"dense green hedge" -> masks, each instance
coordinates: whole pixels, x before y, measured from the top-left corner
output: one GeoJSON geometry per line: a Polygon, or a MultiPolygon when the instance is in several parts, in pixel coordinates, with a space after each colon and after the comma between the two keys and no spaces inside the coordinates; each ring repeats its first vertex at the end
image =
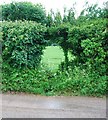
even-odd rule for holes
{"type": "Polygon", "coordinates": [[[7,65],[7,64],[11,66],[11,67],[15,67],[19,68],[26,67],[32,68],[37,66],[41,59],[41,55],[44,53],[42,51],[45,47],[46,39],[45,41],[44,36],[46,29],[47,28],[38,23],[29,21],[23,21],[25,22],[19,21],[15,21],[17,22],[3,22],[2,25],[2,39],[3,37],[2,52],[3,64],[7,65]]]}
{"type": "Polygon", "coordinates": [[[70,29],[69,32],[68,37],[68,41],[66,41],[70,44],[69,48],[73,55],[75,55],[78,63],[82,63],[88,65],[89,67],[90,65],[93,70],[97,70],[104,73],[106,72],[107,63],[107,59],[108,51],[107,53],[108,47],[108,43],[107,39],[108,35],[106,31],[106,20],[104,19],[98,19],[94,20],[87,21],[83,24],[79,25],[81,26],[76,26],[70,29]]]}
{"type": "MultiPolygon", "coordinates": [[[[46,30],[46,28],[37,23],[24,21],[26,22],[20,22],[20,21],[15,23],[11,22],[7,22],[3,23],[3,31],[7,31],[3,33],[3,60],[4,60],[3,64],[6,63],[11,66],[7,66],[7,70],[3,68],[2,91],[5,92],[9,91],[12,92],[25,92],[37,94],[48,95],[81,95],[98,96],[102,96],[106,94],[107,82],[108,76],[107,78],[106,72],[107,58],[106,60],[107,52],[107,40],[106,25],[106,21],[101,20],[97,20],[93,21],[89,21],[89,24],[82,25],[79,27],[77,26],[70,29],[72,27],[69,27],[69,31],[66,42],[67,42],[68,48],[72,53],[73,54],[78,57],[79,61],[79,63],[82,63],[81,60],[84,61],[82,62],[88,66],[86,67],[80,65],[76,67],[76,63],[75,63],[73,68],[72,64],[67,71],[63,71],[62,73],[59,69],[57,72],[53,72],[44,67],[40,68],[31,69],[27,68],[22,70],[20,69],[12,68],[12,66],[19,67],[25,66],[26,67],[30,67],[30,68],[34,66],[39,62],[41,58],[42,50],[45,46],[45,41],[44,37],[46,30]],[[30,53],[33,57],[27,59],[22,56],[26,54],[26,53],[22,54],[22,50],[23,51],[27,52],[27,57],[30,53]],[[79,47],[83,50],[78,52],[79,48],[75,49],[75,47],[79,47]],[[18,56],[17,54],[13,54],[16,49],[18,52],[18,56]],[[35,52],[31,53],[33,47],[35,50],[35,52]],[[74,53],[80,52],[80,56],[74,53]],[[73,43],[78,42],[78,45],[73,43]],[[39,57],[38,55],[37,53],[39,53],[39,57]]],[[[66,27],[62,26],[57,29],[56,34],[57,35],[61,37],[62,34],[57,34],[59,31],[59,33],[66,32],[61,28],[65,28],[66,27]]],[[[61,44],[63,40],[62,38],[61,44]]]]}
{"type": "Polygon", "coordinates": [[[101,10],[97,11],[97,6],[87,8],[76,20],[74,17],[74,12],[70,10],[68,16],[63,16],[68,18],[67,21],[62,20],[58,13],[47,21],[47,31],[45,26],[43,26],[39,23],[45,23],[45,12],[41,5],[34,6],[31,3],[25,2],[22,5],[21,1],[20,3],[13,3],[3,6],[3,20],[11,20],[16,22],[3,22],[1,26],[2,26],[2,31],[0,35],[2,34],[3,38],[2,45],[3,45],[2,49],[3,53],[2,52],[3,64],[2,70],[3,75],[2,82],[2,88],[1,88],[3,92],[11,91],[16,92],[26,92],[45,95],[69,95],[83,95],[102,96],[106,94],[108,76],[107,75],[108,61],[107,63],[108,55],[108,39],[107,41],[108,36],[107,32],[108,28],[108,23],[106,26],[106,21],[104,18],[106,15],[106,10],[101,10]],[[41,60],[42,51],[45,47],[46,43],[46,39],[50,40],[49,44],[56,43],[62,47],[65,57],[65,62],[61,64],[62,68],[67,68],[62,71],[59,68],[57,72],[50,71],[47,67],[43,66],[42,68],[38,66],[41,60]],[[68,52],[70,51],[74,57],[71,62],[68,59],[68,52]],[[14,21],[17,20],[26,20],[24,19],[40,22],[38,23],[29,21],[14,21]],[[24,69],[17,69],[19,68],[26,68],[24,69]],[[86,12],[86,15],[82,14],[86,12]]]}

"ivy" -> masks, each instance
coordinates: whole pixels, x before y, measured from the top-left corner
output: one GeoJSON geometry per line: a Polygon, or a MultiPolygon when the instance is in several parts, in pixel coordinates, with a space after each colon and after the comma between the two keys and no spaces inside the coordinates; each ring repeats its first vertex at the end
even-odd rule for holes
{"type": "Polygon", "coordinates": [[[13,67],[21,68],[24,67],[36,67],[39,63],[41,59],[41,55],[44,53],[42,51],[45,47],[46,41],[44,37],[45,32],[46,30],[45,26],[43,26],[40,24],[35,22],[27,21],[21,22],[23,21],[18,21],[14,22],[3,22],[2,26],[3,40],[3,51],[2,58],[3,56],[3,61],[9,64],[13,67]]]}

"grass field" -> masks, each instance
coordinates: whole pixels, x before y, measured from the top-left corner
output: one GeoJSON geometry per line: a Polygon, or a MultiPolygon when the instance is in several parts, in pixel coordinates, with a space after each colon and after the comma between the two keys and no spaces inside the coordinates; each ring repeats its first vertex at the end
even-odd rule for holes
{"type": "MultiPolygon", "coordinates": [[[[57,69],[61,62],[64,61],[64,54],[62,50],[59,46],[47,46],[45,50],[44,49],[44,54],[42,58],[42,63],[43,63],[49,68],[53,70],[57,69]]],[[[69,58],[71,58],[71,55],[69,55],[69,58]]]]}

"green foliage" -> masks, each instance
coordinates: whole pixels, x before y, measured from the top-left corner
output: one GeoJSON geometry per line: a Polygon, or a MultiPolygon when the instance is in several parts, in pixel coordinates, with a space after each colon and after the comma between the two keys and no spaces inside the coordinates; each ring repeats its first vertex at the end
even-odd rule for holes
{"type": "Polygon", "coordinates": [[[14,67],[20,68],[25,67],[33,67],[37,66],[41,59],[41,55],[44,53],[42,51],[45,47],[46,39],[45,41],[44,36],[46,29],[46,28],[40,24],[34,22],[28,21],[23,21],[25,22],[19,21],[15,21],[17,22],[3,22],[2,25],[2,31],[3,35],[2,36],[3,42],[2,57],[5,65],[8,64],[9,64],[14,67]]]}
{"type": "Polygon", "coordinates": [[[89,70],[85,69],[80,69],[79,67],[75,67],[72,71],[71,67],[68,72],[66,71],[62,72],[60,71],[54,72],[44,66],[42,66],[36,69],[32,69],[18,70],[12,68],[8,71],[3,72],[2,89],[3,92],[8,92],[6,91],[15,92],[24,92],[37,94],[46,95],[77,95],[96,96],[104,96],[106,93],[107,80],[108,78],[106,75],[102,76],[101,76],[97,73],[91,73],[89,70]]]}
{"type": "Polygon", "coordinates": [[[57,11],[57,13],[55,15],[54,22],[54,26],[58,26],[58,25],[62,24],[62,17],[59,11],[57,11]]]}
{"type": "Polygon", "coordinates": [[[84,49],[83,51],[84,55],[84,57],[86,60],[87,67],[88,66],[92,68],[93,71],[93,69],[97,70],[101,73],[102,71],[103,75],[106,71],[105,66],[106,68],[105,63],[106,62],[105,59],[106,54],[103,48],[102,47],[101,43],[98,42],[98,43],[94,40],[96,39],[92,39],[90,40],[89,39],[82,41],[82,44],[81,44],[84,49]]]}
{"type": "Polygon", "coordinates": [[[52,72],[44,66],[41,66],[34,69],[27,69],[29,68],[21,70],[8,66],[9,70],[3,71],[2,86],[2,91],[5,92],[9,91],[12,92],[10,91],[19,92],[25,92],[37,94],[44,94],[44,95],[51,91],[51,86],[53,81],[50,80],[50,78],[54,77],[52,72]]]}
{"type": "Polygon", "coordinates": [[[106,75],[102,76],[101,77],[98,73],[94,72],[91,73],[89,69],[81,69],[80,67],[76,67],[72,70],[70,67],[67,73],[65,70],[64,72],[60,72],[58,76],[56,76],[56,83],[54,89],[56,91],[60,92],[62,94],[67,94],[69,93],[71,95],[83,95],[94,96],[98,96],[105,95],[106,93],[107,81],[108,77],[106,75]]]}
{"type": "Polygon", "coordinates": [[[69,45],[67,41],[68,39],[68,32],[70,25],[71,24],[67,24],[63,23],[65,24],[61,24],[56,27],[51,27],[53,28],[49,29],[49,34],[52,35],[55,40],[55,42],[59,44],[63,50],[65,58],[65,64],[66,62],[65,66],[67,70],[68,68],[67,69],[69,59],[68,58],[68,51],[69,45]]]}
{"type": "Polygon", "coordinates": [[[68,11],[65,10],[64,14],[64,18],[61,17],[60,12],[54,13],[53,11],[47,16],[46,27],[41,25],[41,24],[29,21],[25,21],[26,20],[30,20],[45,23],[45,16],[44,11],[41,5],[33,5],[27,2],[20,3],[13,3],[3,6],[3,20],[11,20],[16,22],[3,22],[2,27],[2,32],[0,33],[3,37],[3,42],[2,40],[3,46],[3,70],[2,91],[5,92],[9,91],[20,92],[25,92],[46,95],[81,95],[98,96],[102,96],[106,94],[107,81],[108,77],[107,75],[108,63],[107,61],[108,57],[108,25],[105,18],[106,18],[107,9],[105,8],[102,9],[97,7],[97,5],[87,6],[87,8],[83,10],[80,16],[75,20],[75,14],[74,7],[68,11]],[[65,62],[61,64],[61,67],[64,68],[64,71],[60,69],[56,72],[52,71],[52,70],[45,66],[40,66],[41,56],[43,53],[43,49],[45,48],[46,42],[46,39],[51,41],[46,43],[49,45],[53,43],[57,43],[63,50],[65,58],[65,62]],[[72,52],[71,53],[73,57],[69,62],[68,56],[68,52],[72,52]],[[24,20],[24,21],[16,21],[14,20],[24,20]],[[27,11],[25,15],[25,7],[27,11]],[[24,14],[23,10],[20,9],[24,9],[24,14]],[[24,69],[17,69],[22,68],[24,69]]]}
{"type": "Polygon", "coordinates": [[[108,2],[103,3],[103,8],[101,8],[97,5],[99,4],[95,4],[89,5],[87,1],[84,8],[81,12],[80,15],[77,20],[77,22],[81,23],[85,23],[83,22],[87,21],[99,18],[107,18],[108,14],[108,8],[107,10],[108,2]]]}
{"type": "Polygon", "coordinates": [[[75,25],[76,20],[75,17],[75,10],[73,5],[73,8],[69,9],[68,12],[67,18],[68,22],[72,25],[75,25]]]}
{"type": "Polygon", "coordinates": [[[67,43],[68,41],[70,45],[70,48],[69,48],[73,55],[74,54],[76,56],[78,63],[82,63],[92,67],[92,68],[101,72],[102,69],[104,74],[105,70],[105,66],[107,63],[106,58],[108,54],[107,51],[108,47],[106,46],[107,42],[106,35],[107,37],[106,26],[106,20],[100,19],[95,20],[89,21],[79,26],[77,26],[73,27],[69,32],[68,39],[67,43]]]}
{"type": "Polygon", "coordinates": [[[9,20],[13,21],[18,20],[29,20],[38,22],[43,23],[47,22],[46,21],[46,14],[44,8],[43,9],[42,5],[38,4],[34,5],[32,3],[28,2],[13,2],[9,4],[2,5],[2,19],[5,20],[9,20]]]}
{"type": "Polygon", "coordinates": [[[46,26],[51,27],[53,24],[53,19],[51,14],[49,13],[47,17],[46,26]]]}

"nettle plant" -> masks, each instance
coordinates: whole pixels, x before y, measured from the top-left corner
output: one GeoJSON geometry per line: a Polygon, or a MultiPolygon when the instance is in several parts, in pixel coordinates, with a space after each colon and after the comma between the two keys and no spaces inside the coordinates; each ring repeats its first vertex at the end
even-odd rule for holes
{"type": "Polygon", "coordinates": [[[3,22],[2,25],[2,34],[3,44],[2,42],[3,47],[2,52],[3,50],[2,56],[4,63],[8,64],[13,67],[21,68],[26,67],[31,68],[35,67],[39,64],[41,59],[41,55],[43,54],[42,50],[45,48],[46,40],[45,41],[44,36],[46,29],[46,27],[41,25],[42,24],[30,21],[18,21],[14,22],[3,22]]]}

